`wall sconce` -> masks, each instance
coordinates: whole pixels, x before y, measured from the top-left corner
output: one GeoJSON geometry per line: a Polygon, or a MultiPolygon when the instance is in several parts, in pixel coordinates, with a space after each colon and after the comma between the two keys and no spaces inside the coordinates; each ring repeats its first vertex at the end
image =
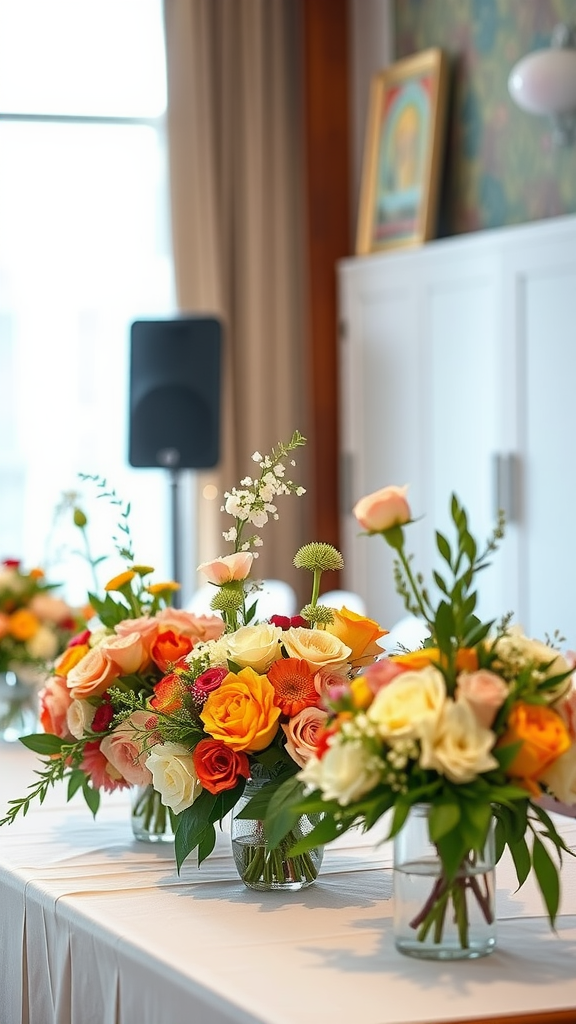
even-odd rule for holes
{"type": "Polygon", "coordinates": [[[549,116],[552,120],[553,141],[562,147],[572,144],[576,139],[576,27],[560,23],[553,30],[550,48],[536,51],[522,58],[513,68],[508,79],[508,87],[510,94],[519,107],[531,113],[549,116]]]}

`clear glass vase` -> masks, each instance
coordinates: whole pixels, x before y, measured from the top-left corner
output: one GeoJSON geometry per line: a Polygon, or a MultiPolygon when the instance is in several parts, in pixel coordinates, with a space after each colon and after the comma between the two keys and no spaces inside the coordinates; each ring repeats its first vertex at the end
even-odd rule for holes
{"type": "Polygon", "coordinates": [[[272,777],[264,771],[260,776],[248,780],[244,793],[234,808],[231,829],[232,848],[235,864],[241,879],[247,887],[260,891],[283,890],[299,890],[310,885],[316,880],[323,858],[323,845],[294,856],[288,856],[288,850],[301,838],[310,833],[319,820],[319,815],[302,816],[295,826],[275,849],[271,850],[266,841],[263,821],[256,819],[240,819],[236,816],[272,777]]]}
{"type": "Polygon", "coordinates": [[[495,898],[495,862],[494,829],[492,824],[483,850],[479,853],[471,851],[465,856],[454,879],[448,882],[445,877],[440,856],[428,833],[429,805],[414,805],[403,827],[394,840],[394,934],[396,949],[409,956],[427,959],[450,960],[482,957],[492,952],[496,943],[495,898]]]}
{"type": "Polygon", "coordinates": [[[29,670],[28,674],[10,670],[0,672],[0,740],[7,742],[14,742],[23,737],[39,730],[38,706],[38,690],[43,677],[35,670],[29,670]]]}
{"type": "Polygon", "coordinates": [[[132,798],[132,811],[131,820],[133,833],[136,839],[147,842],[154,843],[174,842],[173,822],[170,810],[161,801],[161,795],[150,785],[139,787],[134,787],[132,798]]]}

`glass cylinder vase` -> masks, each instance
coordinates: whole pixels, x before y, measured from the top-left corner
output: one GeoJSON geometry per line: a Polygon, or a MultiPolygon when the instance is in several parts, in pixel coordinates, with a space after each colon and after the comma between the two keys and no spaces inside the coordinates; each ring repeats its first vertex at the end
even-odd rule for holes
{"type": "Polygon", "coordinates": [[[294,827],[276,848],[270,849],[266,840],[263,820],[238,818],[237,815],[272,777],[264,772],[257,777],[248,780],[243,795],[234,808],[231,827],[232,848],[235,864],[241,879],[247,887],[261,891],[284,890],[299,890],[310,885],[316,880],[323,856],[323,846],[319,846],[294,856],[287,853],[300,839],[310,833],[319,820],[319,815],[302,815],[294,827]]]}
{"type": "Polygon", "coordinates": [[[476,958],[492,953],[496,943],[495,898],[495,852],[493,823],[490,827],[484,847],[480,852],[471,850],[464,857],[453,879],[447,880],[437,848],[430,840],[428,826],[429,806],[421,804],[412,808],[402,829],[394,840],[394,935],[396,948],[402,953],[417,958],[444,960],[476,958]]]}
{"type": "Polygon", "coordinates": [[[133,834],[136,839],[146,842],[155,843],[174,842],[174,832],[170,810],[162,803],[160,794],[151,785],[145,786],[134,787],[132,798],[132,806],[131,821],[133,834]]]}
{"type": "Polygon", "coordinates": [[[14,742],[29,734],[38,732],[39,728],[38,707],[38,693],[43,677],[36,669],[28,669],[28,673],[23,669],[18,672],[10,670],[0,672],[0,739],[9,742],[14,742]]]}

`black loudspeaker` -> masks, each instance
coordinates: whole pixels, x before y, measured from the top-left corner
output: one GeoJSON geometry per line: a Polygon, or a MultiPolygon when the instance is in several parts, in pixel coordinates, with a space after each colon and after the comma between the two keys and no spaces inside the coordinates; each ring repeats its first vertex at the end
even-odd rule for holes
{"type": "Polygon", "coordinates": [[[143,320],[132,323],[130,343],[129,464],[134,467],[179,469],[214,467],[219,460],[220,438],[220,395],[222,330],[220,320],[207,316],[193,316],[163,321],[143,320]]]}

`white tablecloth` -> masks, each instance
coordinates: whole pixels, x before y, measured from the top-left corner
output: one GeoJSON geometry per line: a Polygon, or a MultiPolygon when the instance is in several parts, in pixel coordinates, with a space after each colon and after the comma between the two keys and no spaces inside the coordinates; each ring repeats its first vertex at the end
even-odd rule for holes
{"type": "MultiPolygon", "coordinates": [[[[26,817],[0,830],[0,1024],[326,1024],[414,1024],[554,1012],[550,1020],[576,1020],[576,859],[569,858],[563,871],[563,900],[555,934],[544,919],[540,896],[530,881],[514,895],[512,867],[502,861],[497,870],[498,947],[490,957],[470,962],[432,963],[405,958],[393,949],[390,845],[373,850],[373,837],[347,836],[348,846],[328,847],[318,883],[299,893],[258,894],[243,887],[235,873],[227,835],[221,835],[214,855],[199,869],[187,862],[178,878],[171,847],[150,846],[132,840],[126,794],[106,798],[95,822],[79,797],[66,807],[63,790],[56,790],[26,817]]],[[[19,796],[33,776],[34,757],[21,747],[0,746],[0,814],[10,797],[19,796]]],[[[576,820],[556,818],[568,842],[576,846],[576,820]]]]}

